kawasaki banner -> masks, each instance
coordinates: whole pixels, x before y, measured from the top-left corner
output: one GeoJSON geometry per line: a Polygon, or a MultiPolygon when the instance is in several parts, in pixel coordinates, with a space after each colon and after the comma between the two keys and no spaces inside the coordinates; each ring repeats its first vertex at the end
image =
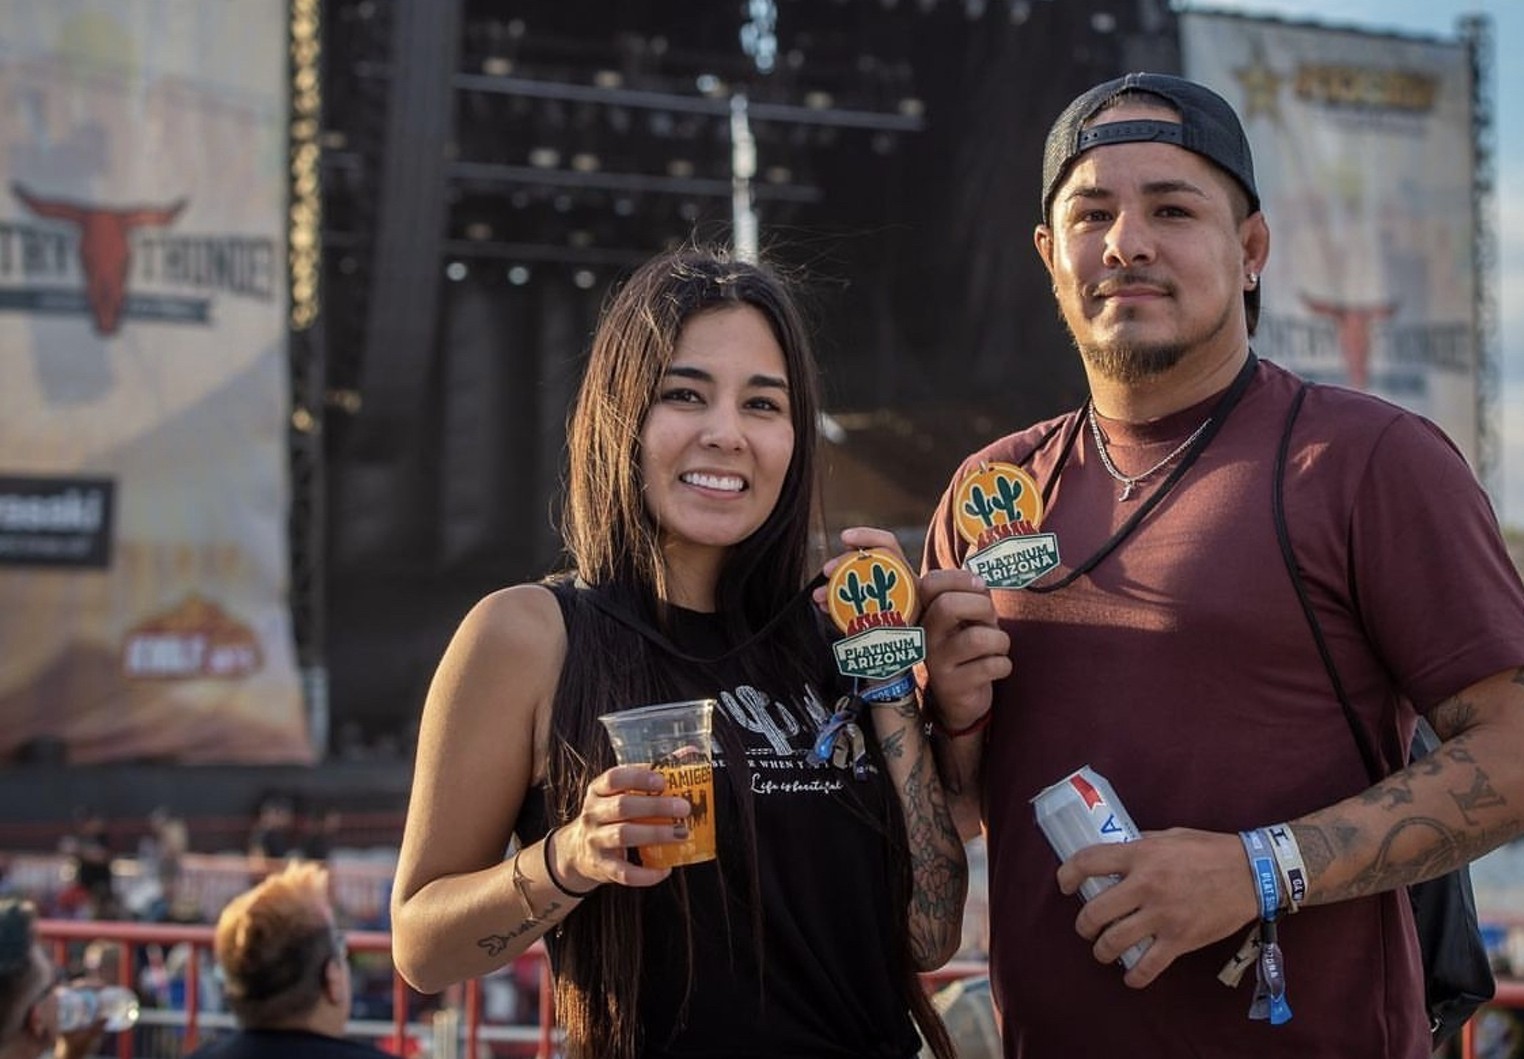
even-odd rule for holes
{"type": "Polygon", "coordinates": [[[1181,17],[1183,65],[1186,75],[1213,86],[1239,110],[1253,147],[1257,180],[1271,231],[1271,253],[1255,350],[1311,379],[1345,384],[1383,396],[1436,420],[1475,465],[1478,454],[1478,346],[1474,325],[1473,141],[1469,55],[1463,44],[1204,13],[1187,13],[1181,17]]]}
{"type": "Polygon", "coordinates": [[[0,17],[0,272],[0,760],[42,755],[70,760],[301,761],[310,757],[287,606],[287,432],[285,179],[287,147],[286,11],[283,3],[189,4],[171,0],[53,0],[5,6],[0,17]]]}

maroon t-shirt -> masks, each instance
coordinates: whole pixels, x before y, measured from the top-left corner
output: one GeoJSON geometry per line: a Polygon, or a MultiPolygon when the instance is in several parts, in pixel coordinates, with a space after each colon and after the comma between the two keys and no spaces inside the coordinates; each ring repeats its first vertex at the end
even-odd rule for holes
{"type": "MultiPolygon", "coordinates": [[[[995,589],[996,607],[1013,643],[1014,674],[998,686],[984,765],[991,892],[993,992],[1002,1014],[1006,1056],[1314,1056],[1424,1059],[1429,1053],[1418,952],[1406,898],[1398,892],[1307,909],[1280,924],[1292,1021],[1277,1027],[1247,1018],[1254,975],[1232,990],[1215,977],[1240,940],[1238,935],[1181,958],[1147,989],[1128,989],[1118,967],[1099,964],[1073,928],[1079,900],[1056,889],[1057,860],[1035,824],[1029,798],[1086,763],[1108,778],[1141,830],[1181,826],[1229,833],[1294,818],[1365,790],[1370,782],[1283,565],[1272,516],[1274,458],[1298,379],[1263,361],[1240,402],[1181,482],[1134,532],[1090,574],[1051,594],[995,589]]],[[[1453,446],[1428,421],[1367,395],[1322,385],[1309,391],[1295,428],[1284,493],[1289,534],[1346,690],[1376,745],[1395,759],[1420,712],[1487,676],[1524,663],[1524,594],[1483,491],[1453,446]]],[[[1072,415],[1000,440],[969,459],[1019,463],[1052,492],[1041,531],[1056,533],[1063,567],[1044,578],[1049,584],[1094,553],[1168,475],[1153,474],[1126,503],[1100,462],[1089,429],[1072,415]]],[[[1123,471],[1137,473],[1173,451],[1208,415],[1216,398],[1142,427],[1106,423],[1110,454],[1123,471]]],[[[927,542],[928,567],[959,566],[970,547],[955,532],[944,494],[927,542]]]]}

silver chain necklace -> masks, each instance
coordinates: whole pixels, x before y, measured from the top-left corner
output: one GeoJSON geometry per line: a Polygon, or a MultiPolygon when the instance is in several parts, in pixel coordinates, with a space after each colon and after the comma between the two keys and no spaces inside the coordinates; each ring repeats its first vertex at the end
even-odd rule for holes
{"type": "Polygon", "coordinates": [[[1110,458],[1094,405],[1092,400],[1087,406],[1087,417],[1102,465],[1109,475],[1123,487],[1118,497],[1119,503],[1130,500],[1136,486],[1177,459],[1201,436],[1213,419],[1209,416],[1177,447],[1150,468],[1134,476],[1128,476],[1121,473],[1110,458]]]}

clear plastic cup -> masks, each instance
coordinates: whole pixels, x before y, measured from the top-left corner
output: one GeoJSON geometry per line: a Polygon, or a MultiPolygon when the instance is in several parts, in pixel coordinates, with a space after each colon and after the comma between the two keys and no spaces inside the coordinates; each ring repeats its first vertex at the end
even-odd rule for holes
{"type": "Polygon", "coordinates": [[[59,1032],[68,1033],[83,1029],[91,1025],[98,1019],[104,1019],[104,1029],[108,1032],[118,1032],[134,1027],[141,1013],[139,999],[131,989],[120,986],[106,986],[97,988],[81,987],[60,987],[57,992],[59,1032]]]}
{"type": "MultiPolygon", "coordinates": [[[[713,766],[711,733],[714,699],[700,699],[646,706],[604,715],[599,718],[608,732],[620,765],[645,765],[661,773],[667,781],[663,796],[683,797],[690,803],[689,836],[687,840],[638,847],[642,865],[657,867],[673,867],[713,860],[716,856],[713,766]]],[[[659,818],[640,822],[665,823],[669,821],[659,818]]]]}

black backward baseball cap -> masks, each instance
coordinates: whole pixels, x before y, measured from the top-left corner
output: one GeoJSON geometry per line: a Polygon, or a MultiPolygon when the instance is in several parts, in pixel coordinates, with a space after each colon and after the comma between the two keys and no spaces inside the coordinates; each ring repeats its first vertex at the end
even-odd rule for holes
{"type": "MultiPolygon", "coordinates": [[[[1076,159],[1089,149],[1108,144],[1151,141],[1169,143],[1201,155],[1234,178],[1247,194],[1250,214],[1259,210],[1261,205],[1255,181],[1250,146],[1237,114],[1226,100],[1202,84],[1170,75],[1136,72],[1093,87],[1070,103],[1051,127],[1044,150],[1042,214],[1044,224],[1050,223],[1052,199],[1076,159]],[[1085,126],[1108,102],[1125,93],[1143,93],[1158,97],[1179,115],[1179,122],[1141,119],[1085,126]]],[[[1258,284],[1243,295],[1251,335],[1257,326],[1262,289],[1258,284]]]]}
{"type": "Polygon", "coordinates": [[[1205,157],[1236,180],[1248,196],[1251,214],[1260,208],[1249,144],[1238,116],[1229,103],[1205,85],[1171,75],[1137,72],[1095,86],[1071,102],[1050,128],[1044,151],[1042,212],[1044,223],[1049,222],[1053,197],[1074,161],[1088,149],[1107,144],[1150,141],[1170,143],[1205,157]],[[1179,114],[1179,121],[1131,120],[1085,127],[1113,98],[1126,93],[1144,93],[1155,96],[1179,114]]]}

